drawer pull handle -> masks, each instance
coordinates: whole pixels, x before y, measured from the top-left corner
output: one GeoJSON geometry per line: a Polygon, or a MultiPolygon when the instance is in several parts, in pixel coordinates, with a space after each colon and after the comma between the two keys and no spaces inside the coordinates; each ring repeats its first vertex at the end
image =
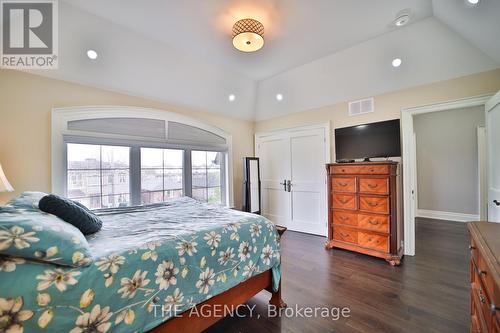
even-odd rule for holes
{"type": "Polygon", "coordinates": [[[497,206],[500,206],[500,202],[499,201],[495,199],[494,201],[493,199],[493,203],[497,206]]]}
{"type": "Polygon", "coordinates": [[[368,202],[368,203],[371,207],[375,207],[379,205],[378,204],[377,202],[368,202]]]}
{"type": "Polygon", "coordinates": [[[490,308],[492,315],[495,315],[496,311],[499,310],[500,310],[499,306],[498,308],[493,302],[490,307],[490,308]]]}
{"type": "Polygon", "coordinates": [[[469,250],[474,250],[477,248],[473,247],[475,246],[469,245],[468,249],[469,247],[469,250]]]}
{"type": "Polygon", "coordinates": [[[378,184],[368,184],[368,188],[369,187],[372,189],[374,189],[378,187],[378,184]]]}
{"type": "Polygon", "coordinates": [[[343,204],[345,204],[349,201],[347,199],[341,198],[343,199],[339,199],[339,201],[343,204]]]}
{"type": "Polygon", "coordinates": [[[341,172],[345,172],[345,169],[341,169],[341,172]]]}
{"type": "Polygon", "coordinates": [[[369,220],[368,222],[373,225],[378,225],[379,223],[380,222],[376,221],[369,220]]]}
{"type": "Polygon", "coordinates": [[[347,183],[339,182],[337,184],[343,187],[346,187],[348,184],[347,183]]]}
{"type": "Polygon", "coordinates": [[[349,234],[347,234],[340,232],[340,235],[345,238],[349,236],[349,234]]]}
{"type": "Polygon", "coordinates": [[[486,297],[485,299],[484,295],[480,294],[479,296],[481,303],[484,303],[482,304],[486,303],[486,297]]]}
{"type": "Polygon", "coordinates": [[[486,271],[484,271],[478,268],[477,271],[477,273],[479,276],[486,275],[486,271]]]}
{"type": "Polygon", "coordinates": [[[345,216],[340,216],[339,218],[343,221],[347,221],[349,218],[345,216]]]}

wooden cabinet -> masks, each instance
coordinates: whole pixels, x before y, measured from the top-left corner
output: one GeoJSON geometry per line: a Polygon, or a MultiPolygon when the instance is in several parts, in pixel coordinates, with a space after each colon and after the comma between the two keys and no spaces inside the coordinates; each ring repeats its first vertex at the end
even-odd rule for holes
{"type": "Polygon", "coordinates": [[[374,162],[331,164],[327,164],[327,191],[329,195],[329,238],[326,244],[326,248],[330,249],[334,247],[341,248],[383,258],[393,265],[399,265],[403,254],[402,241],[402,231],[398,205],[398,163],[390,161],[386,162],[374,162]]]}
{"type": "Polygon", "coordinates": [[[500,223],[476,222],[472,222],[468,224],[470,236],[470,242],[471,260],[470,264],[471,306],[470,310],[471,322],[470,332],[489,332],[500,333],[500,257],[500,223]]]}

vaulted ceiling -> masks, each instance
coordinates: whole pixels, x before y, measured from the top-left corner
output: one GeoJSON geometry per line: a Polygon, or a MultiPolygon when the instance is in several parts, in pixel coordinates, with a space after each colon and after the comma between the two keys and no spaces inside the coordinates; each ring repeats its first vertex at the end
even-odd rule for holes
{"type": "Polygon", "coordinates": [[[500,30],[500,1],[484,0],[475,8],[467,6],[464,0],[248,0],[152,0],[148,1],[118,0],[63,0],[59,6],[59,69],[38,74],[163,101],[222,115],[246,119],[264,119],[390,91],[490,70],[500,67],[500,45],[497,34],[500,30]],[[262,50],[249,54],[236,51],[231,44],[231,28],[234,21],[247,17],[258,19],[265,25],[265,45],[262,50]],[[411,23],[398,29],[391,23],[398,12],[410,8],[411,23]],[[87,59],[86,49],[95,49],[100,56],[94,61],[87,59]],[[403,59],[403,65],[396,70],[390,64],[395,57],[403,59]],[[278,102],[275,97],[278,92],[284,95],[283,101],[278,102]],[[227,99],[230,93],[237,97],[232,103],[227,99]]]}

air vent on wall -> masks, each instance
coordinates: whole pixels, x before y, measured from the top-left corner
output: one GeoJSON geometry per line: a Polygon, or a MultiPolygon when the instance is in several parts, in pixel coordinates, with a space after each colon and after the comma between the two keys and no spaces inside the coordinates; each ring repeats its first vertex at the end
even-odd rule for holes
{"type": "Polygon", "coordinates": [[[349,107],[348,112],[349,116],[353,116],[367,113],[374,112],[374,99],[372,98],[368,98],[366,99],[359,100],[357,101],[349,102],[348,109],[349,107]]]}

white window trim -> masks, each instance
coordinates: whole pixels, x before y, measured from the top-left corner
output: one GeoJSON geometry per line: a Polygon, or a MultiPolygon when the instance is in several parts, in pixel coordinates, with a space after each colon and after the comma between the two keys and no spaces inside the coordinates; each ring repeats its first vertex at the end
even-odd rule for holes
{"type": "Polygon", "coordinates": [[[227,205],[234,208],[232,135],[215,126],[209,125],[190,117],[181,115],[177,113],[149,108],[122,106],[87,106],[83,107],[68,107],[52,109],[51,162],[52,192],[59,195],[66,195],[66,154],[65,137],[78,137],[97,138],[110,142],[114,140],[126,141],[154,143],[163,148],[183,147],[187,149],[198,150],[206,150],[227,151],[227,173],[225,177],[227,205]],[[68,130],[68,122],[77,120],[98,119],[103,118],[144,118],[176,122],[202,129],[215,134],[225,139],[227,143],[223,145],[217,144],[203,145],[188,143],[171,142],[165,139],[144,138],[132,136],[72,130],[68,130]]]}

